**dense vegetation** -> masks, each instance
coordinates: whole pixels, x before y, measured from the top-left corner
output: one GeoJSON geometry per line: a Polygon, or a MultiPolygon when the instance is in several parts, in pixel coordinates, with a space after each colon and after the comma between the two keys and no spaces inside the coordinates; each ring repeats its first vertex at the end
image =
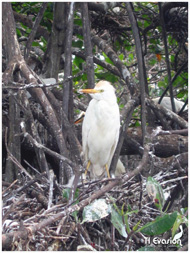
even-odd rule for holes
{"type": "Polygon", "coordinates": [[[3,248],[11,250],[77,250],[86,248],[100,250],[175,250],[179,249],[187,250],[187,212],[188,192],[187,177],[188,155],[187,109],[188,97],[188,7],[186,2],[169,2],[164,3],[146,2],[129,3],[125,2],[54,3],[22,2],[2,3],[3,26],[2,59],[3,78],[2,91],[3,193],[3,248]],[[116,178],[82,182],[80,177],[84,169],[81,142],[81,125],[73,124],[81,111],[85,111],[89,102],[89,98],[79,93],[80,88],[92,88],[100,80],[108,80],[115,87],[121,116],[121,128],[119,142],[111,166],[113,174],[119,157],[124,165],[126,173],[116,178]],[[171,111],[157,104],[151,98],[162,97],[171,97],[171,111]],[[180,229],[182,231],[181,246],[177,240],[173,245],[170,241],[180,229]],[[150,243],[156,237],[166,240],[162,244],[150,243]],[[184,106],[178,110],[176,100],[184,102],[184,106]]]}

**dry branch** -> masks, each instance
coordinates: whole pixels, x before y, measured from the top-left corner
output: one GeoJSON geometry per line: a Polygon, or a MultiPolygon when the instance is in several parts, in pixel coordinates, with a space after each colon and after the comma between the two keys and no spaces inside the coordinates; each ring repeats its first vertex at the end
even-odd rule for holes
{"type": "Polygon", "coordinates": [[[75,211],[78,211],[85,207],[85,206],[89,204],[96,199],[97,199],[105,194],[111,190],[120,183],[128,182],[130,179],[141,172],[145,166],[147,164],[149,155],[148,154],[149,148],[147,147],[146,146],[145,151],[142,160],[139,165],[134,171],[127,174],[122,177],[117,178],[109,183],[101,189],[94,193],[92,195],[78,203],[73,206],[68,207],[59,213],[58,213],[35,225],[27,227],[24,227],[23,231],[19,231],[11,233],[5,234],[4,233],[2,237],[3,241],[3,248],[5,249],[12,244],[12,242],[16,241],[19,239],[26,240],[28,236],[30,236],[38,231],[42,230],[44,227],[48,226],[53,223],[62,218],[69,215],[75,211]]]}

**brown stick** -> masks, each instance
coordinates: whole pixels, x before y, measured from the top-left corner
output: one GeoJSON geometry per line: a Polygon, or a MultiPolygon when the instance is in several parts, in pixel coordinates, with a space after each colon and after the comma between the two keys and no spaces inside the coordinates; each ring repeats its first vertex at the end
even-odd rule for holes
{"type": "Polygon", "coordinates": [[[43,228],[64,217],[64,216],[69,215],[75,211],[79,211],[80,210],[89,204],[96,199],[100,197],[111,190],[111,189],[117,185],[128,181],[134,176],[141,172],[147,163],[148,162],[149,154],[148,156],[149,147],[150,146],[146,145],[145,146],[144,154],[140,163],[134,171],[128,173],[121,177],[119,177],[110,182],[105,186],[103,188],[96,192],[86,199],[83,200],[79,203],[72,206],[68,207],[63,211],[54,215],[43,221],[35,225],[26,228],[25,230],[13,232],[5,234],[2,235],[2,247],[5,249],[9,249],[12,242],[17,240],[22,237],[22,240],[26,240],[28,236],[35,233],[43,228]]]}

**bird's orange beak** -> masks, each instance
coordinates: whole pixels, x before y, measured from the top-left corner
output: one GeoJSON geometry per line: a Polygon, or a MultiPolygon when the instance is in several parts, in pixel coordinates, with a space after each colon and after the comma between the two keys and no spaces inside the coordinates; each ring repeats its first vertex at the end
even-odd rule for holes
{"type": "Polygon", "coordinates": [[[84,118],[85,115],[83,115],[73,123],[76,125],[82,122],[84,118]]]}
{"type": "Polygon", "coordinates": [[[94,94],[95,93],[100,93],[104,90],[89,89],[82,89],[80,90],[79,91],[79,92],[84,93],[90,94],[90,93],[94,94]]]}

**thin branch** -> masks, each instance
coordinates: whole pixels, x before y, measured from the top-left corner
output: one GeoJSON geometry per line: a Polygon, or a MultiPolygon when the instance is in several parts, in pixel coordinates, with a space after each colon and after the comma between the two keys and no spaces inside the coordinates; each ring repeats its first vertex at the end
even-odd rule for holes
{"type": "MultiPolygon", "coordinates": [[[[97,58],[98,57],[93,56],[93,62],[101,66],[113,74],[121,78],[121,74],[116,67],[104,61],[97,58]]],[[[73,50],[72,53],[73,54],[83,59],[85,59],[85,56],[83,52],[81,51],[73,50]]]]}
{"type": "Polygon", "coordinates": [[[87,68],[87,72],[88,88],[94,88],[94,82],[95,84],[94,75],[94,66],[92,50],[92,46],[90,32],[90,21],[88,15],[88,3],[86,2],[82,3],[81,4],[82,14],[83,30],[83,34],[85,51],[85,55],[87,68]]]}
{"type": "Polygon", "coordinates": [[[113,157],[112,160],[110,167],[110,172],[114,174],[115,174],[116,165],[120,154],[124,139],[125,139],[127,129],[131,119],[132,115],[133,112],[136,106],[137,101],[136,101],[132,99],[125,105],[124,109],[125,111],[125,117],[124,115],[125,120],[124,124],[122,126],[120,133],[120,135],[117,147],[113,157]]]}
{"type": "Polygon", "coordinates": [[[161,96],[158,103],[160,104],[163,98],[169,89],[170,85],[173,85],[174,82],[186,66],[187,66],[188,62],[187,60],[178,70],[175,74],[171,81],[171,83],[167,86],[165,90],[161,96]]]}
{"type": "Polygon", "coordinates": [[[34,139],[33,138],[30,134],[26,132],[25,127],[23,122],[21,122],[21,130],[23,131],[24,135],[24,137],[28,139],[33,145],[39,149],[41,149],[48,154],[58,159],[59,160],[61,160],[69,165],[75,170],[76,170],[77,172],[78,168],[82,170],[82,168],[79,164],[78,166],[72,162],[72,161],[62,155],[59,154],[51,150],[39,143],[34,139]]]}
{"type": "MultiPolygon", "coordinates": [[[[68,76],[71,76],[72,64],[72,55],[71,48],[72,44],[73,28],[74,9],[75,2],[71,2],[70,5],[69,13],[68,14],[67,27],[65,41],[66,39],[65,46],[65,57],[64,76],[64,82],[66,78],[67,79],[68,76]]],[[[71,94],[70,94],[72,83],[69,81],[67,81],[64,86],[63,89],[63,110],[65,113],[68,118],[69,112],[69,101],[71,94]]]]}
{"type": "MultiPolygon", "coordinates": [[[[7,129],[6,127],[5,140],[5,144],[8,155],[8,158],[11,159],[12,162],[17,165],[17,166],[23,174],[24,172],[26,176],[28,176],[32,181],[33,179],[33,178],[25,169],[19,162],[11,153],[8,147],[7,142],[7,129]]],[[[41,186],[40,188],[39,184],[36,183],[36,184],[41,191],[42,191],[41,186]]]]}
{"type": "Polygon", "coordinates": [[[41,7],[39,12],[35,20],[35,22],[30,34],[28,38],[24,52],[24,58],[27,60],[28,57],[31,49],[32,43],[34,39],[38,29],[40,23],[43,17],[43,15],[45,11],[48,4],[49,3],[42,3],[42,7],[41,7]]]}
{"type": "Polygon", "coordinates": [[[94,193],[92,195],[78,203],[72,206],[65,208],[65,210],[56,214],[51,216],[45,220],[32,226],[26,227],[21,231],[12,232],[8,233],[2,235],[2,244],[3,248],[8,248],[8,244],[9,245],[14,241],[12,240],[17,240],[18,238],[22,238],[23,240],[27,239],[29,235],[35,234],[36,232],[41,230],[45,227],[63,218],[64,217],[69,215],[75,211],[79,211],[80,210],[89,204],[96,199],[102,196],[108,192],[114,187],[119,184],[128,182],[132,177],[138,174],[145,168],[149,158],[149,147],[147,144],[145,147],[145,151],[142,159],[136,169],[131,172],[130,172],[122,177],[119,177],[112,181],[102,188],[94,193]]]}
{"type": "MultiPolygon", "coordinates": [[[[117,54],[115,52],[107,43],[108,42],[102,39],[93,32],[91,32],[91,39],[94,44],[98,46],[99,49],[103,50],[106,55],[111,59],[114,64],[118,69],[121,74],[122,77],[129,89],[132,95],[135,94],[136,94],[137,97],[138,91],[138,90],[128,69],[123,62],[119,59],[117,54]]],[[[82,30],[80,27],[76,26],[74,26],[74,32],[83,35],[82,30]]]]}
{"type": "Polygon", "coordinates": [[[160,105],[155,103],[150,99],[146,98],[146,102],[149,107],[150,105],[150,108],[154,110],[158,110],[168,117],[170,119],[174,121],[182,128],[188,128],[188,122],[179,116],[175,113],[168,109],[160,105]]]}
{"type": "Polygon", "coordinates": [[[142,129],[142,141],[144,147],[144,141],[146,133],[146,115],[145,96],[145,90],[147,85],[145,75],[146,77],[145,67],[143,57],[142,46],[141,42],[140,35],[137,22],[134,15],[132,8],[132,3],[128,3],[130,2],[126,3],[125,3],[129,17],[130,22],[131,24],[133,35],[135,42],[135,46],[138,63],[139,80],[140,86],[141,107],[141,119],[142,125],[141,123],[142,129]]]}
{"type": "Polygon", "coordinates": [[[174,101],[173,88],[171,80],[171,72],[170,67],[169,56],[167,42],[167,37],[165,25],[164,19],[164,15],[163,10],[162,3],[159,2],[158,4],[159,6],[160,17],[162,28],[162,34],[164,43],[165,53],[165,57],[167,68],[168,77],[169,89],[171,101],[172,109],[173,112],[176,112],[175,103],[174,101]]]}
{"type": "MultiPolygon", "coordinates": [[[[4,86],[4,82],[3,84],[3,87],[1,88],[6,89],[21,90],[33,88],[45,88],[54,87],[58,86],[59,87],[66,84],[68,81],[73,80],[73,79],[78,77],[84,73],[85,73],[86,69],[85,69],[81,71],[76,74],[77,75],[72,76],[72,75],[67,77],[64,81],[51,84],[40,83],[36,84],[34,83],[24,84],[11,81],[9,82],[15,86],[4,86]]],[[[8,70],[10,71],[10,67],[8,70]]],[[[13,68],[12,72],[14,70],[13,68]]]]}

